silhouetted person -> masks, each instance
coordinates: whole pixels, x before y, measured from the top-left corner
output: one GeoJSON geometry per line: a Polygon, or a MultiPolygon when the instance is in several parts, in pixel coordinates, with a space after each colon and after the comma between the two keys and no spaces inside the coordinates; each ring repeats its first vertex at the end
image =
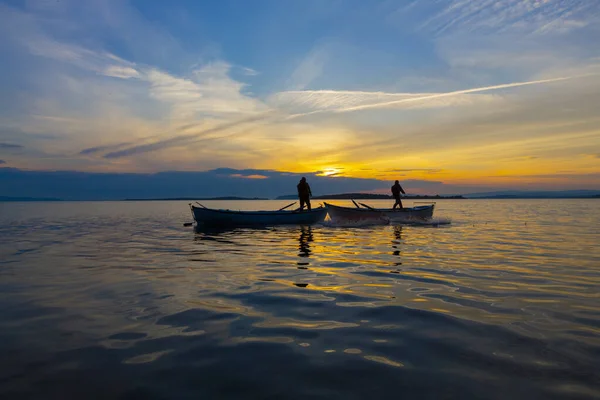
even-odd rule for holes
{"type": "Polygon", "coordinates": [[[392,193],[395,200],[395,205],[394,203],[393,209],[396,209],[396,205],[397,207],[398,205],[401,210],[403,207],[401,200],[400,193],[405,194],[405,192],[401,186],[398,180],[396,180],[394,185],[391,188],[392,193]]]}
{"type": "Polygon", "coordinates": [[[305,202],[308,210],[311,210],[310,196],[312,196],[311,190],[309,185],[306,181],[306,177],[302,177],[298,185],[297,186],[300,203],[300,210],[304,210],[305,202]]]}

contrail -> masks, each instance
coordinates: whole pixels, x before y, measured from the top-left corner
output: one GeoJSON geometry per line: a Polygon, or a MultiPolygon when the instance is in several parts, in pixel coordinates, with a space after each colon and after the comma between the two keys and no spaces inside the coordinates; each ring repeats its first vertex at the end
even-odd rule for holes
{"type": "MultiPolygon", "coordinates": [[[[293,119],[321,113],[331,112],[340,113],[390,106],[398,104],[407,103],[440,98],[449,97],[457,95],[474,93],[488,91],[548,83],[568,80],[599,74],[585,74],[574,76],[562,77],[531,81],[510,83],[455,91],[443,93],[426,94],[415,97],[401,99],[354,106],[350,107],[335,109],[319,110],[311,111],[306,113],[294,114],[290,115],[285,119],[293,119]]],[[[312,93],[334,93],[334,91],[312,91],[312,93]]],[[[350,94],[358,92],[347,92],[350,94]]],[[[344,94],[344,92],[336,92],[344,94]]]]}
{"type": "MultiPolygon", "coordinates": [[[[176,136],[171,138],[151,143],[134,146],[120,150],[115,146],[110,146],[85,149],[80,153],[87,154],[109,150],[118,150],[107,153],[103,157],[108,159],[125,157],[131,155],[155,151],[170,147],[191,143],[208,134],[219,132],[241,125],[271,119],[284,121],[324,113],[342,113],[391,106],[398,104],[407,103],[473,93],[518,87],[564,81],[599,74],[591,73],[583,75],[553,78],[531,81],[519,82],[467,89],[443,93],[426,94],[422,93],[415,93],[416,97],[405,98],[396,100],[359,105],[345,108],[316,110],[305,113],[293,114],[276,118],[279,112],[272,110],[251,117],[222,124],[197,133],[176,136]]],[[[320,91],[296,91],[298,93],[353,94],[364,94],[374,92],[366,92],[354,91],[343,92],[327,90],[320,91]]],[[[407,93],[396,94],[381,92],[374,93],[380,95],[411,95],[407,93]]],[[[177,130],[184,130],[197,124],[189,124],[177,130]]],[[[127,144],[121,144],[120,147],[127,144]]]]}
{"type": "Polygon", "coordinates": [[[346,112],[386,106],[410,102],[454,96],[454,95],[474,93],[479,92],[524,86],[547,83],[562,81],[576,78],[579,76],[573,76],[569,77],[563,77],[540,80],[523,82],[518,82],[498,85],[476,88],[461,90],[450,92],[433,94],[419,97],[415,97],[406,99],[402,99],[385,102],[355,106],[336,110],[336,112],[346,112]]]}

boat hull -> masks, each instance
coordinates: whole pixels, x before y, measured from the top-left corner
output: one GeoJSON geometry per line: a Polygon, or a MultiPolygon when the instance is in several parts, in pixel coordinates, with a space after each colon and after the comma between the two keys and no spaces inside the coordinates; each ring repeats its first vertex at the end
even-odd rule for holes
{"type": "Polygon", "coordinates": [[[191,208],[194,219],[199,225],[210,226],[260,226],[283,225],[309,225],[321,222],[325,219],[327,212],[327,208],[321,207],[308,211],[242,211],[215,209],[197,207],[192,205],[191,208]]]}
{"type": "Polygon", "coordinates": [[[330,219],[334,222],[345,221],[350,220],[354,221],[361,220],[376,220],[387,219],[391,222],[408,222],[418,220],[425,220],[433,218],[434,204],[400,209],[396,209],[356,208],[338,206],[327,203],[325,203],[330,219]]]}

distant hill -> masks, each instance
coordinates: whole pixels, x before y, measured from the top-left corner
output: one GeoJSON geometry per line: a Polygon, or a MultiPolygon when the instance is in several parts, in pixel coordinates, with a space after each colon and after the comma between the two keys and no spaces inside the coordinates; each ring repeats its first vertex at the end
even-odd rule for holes
{"type": "MultiPolygon", "coordinates": [[[[108,200],[112,201],[127,199],[189,199],[227,197],[256,198],[273,198],[287,191],[294,193],[301,174],[267,170],[221,168],[205,171],[168,171],[153,173],[101,173],[70,171],[53,171],[21,170],[13,168],[4,168],[0,164],[0,196],[11,197],[44,198],[57,198],[67,200],[108,200]],[[260,175],[263,179],[253,179],[260,175]]],[[[342,193],[350,191],[368,192],[381,188],[383,182],[375,179],[318,176],[313,174],[303,174],[308,176],[312,190],[316,193],[342,193]]]]}
{"type": "Polygon", "coordinates": [[[596,198],[600,197],[600,190],[569,190],[565,191],[507,191],[489,192],[465,194],[464,197],[469,198],[506,199],[516,199],[520,198],[524,199],[531,198],[596,198]]]}
{"type": "MultiPolygon", "coordinates": [[[[313,199],[348,199],[393,199],[393,197],[389,195],[380,194],[364,193],[343,193],[341,194],[335,194],[315,196],[314,195],[313,199]]],[[[401,197],[404,199],[461,199],[465,197],[458,195],[451,196],[429,195],[407,195],[401,197]]],[[[299,197],[296,195],[285,195],[275,198],[278,200],[293,200],[299,197]]]]}

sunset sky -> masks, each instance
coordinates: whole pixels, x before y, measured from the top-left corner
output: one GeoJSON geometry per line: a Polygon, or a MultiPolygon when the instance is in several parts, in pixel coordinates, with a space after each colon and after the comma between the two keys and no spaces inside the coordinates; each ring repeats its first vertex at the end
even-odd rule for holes
{"type": "Polygon", "coordinates": [[[447,185],[509,189],[600,189],[600,2],[588,0],[508,0],[366,1],[360,0],[266,1],[50,0],[4,1],[0,1],[0,166],[31,170],[66,170],[96,172],[204,171],[219,168],[270,170],[375,179],[433,181],[447,185]]]}

